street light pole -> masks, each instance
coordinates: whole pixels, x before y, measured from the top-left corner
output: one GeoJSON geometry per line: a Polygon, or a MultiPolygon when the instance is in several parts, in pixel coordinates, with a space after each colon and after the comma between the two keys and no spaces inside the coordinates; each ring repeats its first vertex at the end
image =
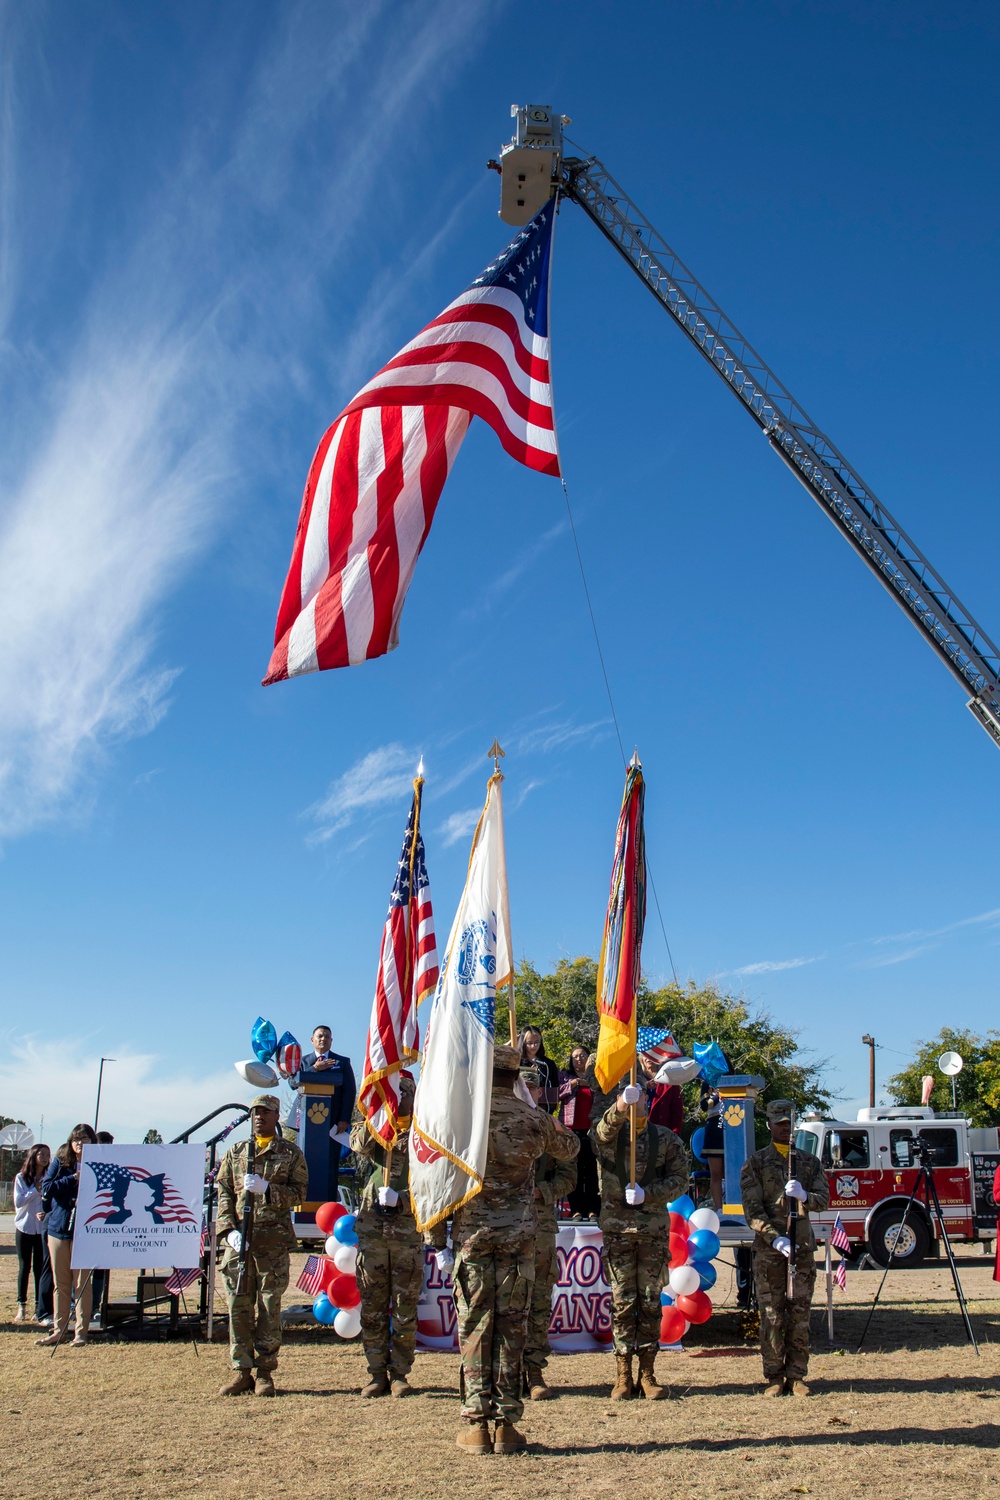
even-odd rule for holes
{"type": "Polygon", "coordinates": [[[96,1133],[98,1123],[101,1095],[103,1076],[103,1069],[105,1062],[113,1062],[117,1060],[111,1058],[102,1056],[100,1059],[98,1086],[94,1120],[94,1129],[96,1133]]]}
{"type": "Polygon", "coordinates": [[[869,1063],[869,1107],[874,1108],[876,1100],[875,1069],[875,1038],[866,1033],[861,1039],[864,1045],[868,1046],[870,1050],[869,1063]]]}

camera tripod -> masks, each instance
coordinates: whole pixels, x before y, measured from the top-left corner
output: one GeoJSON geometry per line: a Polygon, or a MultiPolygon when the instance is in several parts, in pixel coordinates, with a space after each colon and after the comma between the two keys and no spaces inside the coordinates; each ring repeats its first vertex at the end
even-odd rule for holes
{"type": "Polygon", "coordinates": [[[929,1149],[918,1137],[913,1139],[912,1145],[920,1164],[917,1177],[897,1229],[883,1274],[858,1345],[859,1353],[863,1344],[895,1256],[896,1248],[906,1227],[908,1216],[923,1186],[928,1215],[932,1224],[936,1223],[940,1237],[943,1241],[955,1291],[968,1339],[979,1358],[980,1354],[971,1321],[934,1179],[934,1170],[929,1158],[929,1149]]]}

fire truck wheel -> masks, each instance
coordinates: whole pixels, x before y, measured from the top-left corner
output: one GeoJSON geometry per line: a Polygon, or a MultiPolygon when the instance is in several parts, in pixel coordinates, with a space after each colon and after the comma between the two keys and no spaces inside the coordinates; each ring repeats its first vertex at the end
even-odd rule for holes
{"type": "Polygon", "coordinates": [[[930,1248],[930,1236],[924,1220],[911,1209],[905,1225],[900,1233],[903,1216],[903,1205],[882,1211],[874,1218],[871,1228],[869,1248],[873,1259],[881,1266],[887,1266],[891,1253],[893,1267],[910,1268],[922,1264],[930,1248]]]}

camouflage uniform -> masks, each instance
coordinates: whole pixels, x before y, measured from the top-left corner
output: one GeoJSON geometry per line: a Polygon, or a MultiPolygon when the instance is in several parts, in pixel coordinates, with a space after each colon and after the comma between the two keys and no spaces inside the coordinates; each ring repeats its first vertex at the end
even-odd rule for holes
{"type": "Polygon", "coordinates": [[[546,1154],[538,1160],[535,1175],[535,1191],[541,1195],[541,1201],[535,1199],[538,1228],[535,1243],[534,1266],[534,1284],[528,1318],[527,1333],[523,1359],[526,1371],[543,1369],[551,1351],[548,1337],[552,1311],[552,1289],[558,1278],[556,1206],[576,1187],[577,1165],[575,1160],[560,1162],[546,1154]]]}
{"type": "Polygon", "coordinates": [[[534,1243],[536,1220],[533,1198],[536,1162],[547,1153],[557,1162],[574,1160],[580,1148],[576,1137],[561,1127],[544,1110],[533,1108],[512,1093],[520,1056],[515,1048],[496,1046],[493,1080],[486,1168],[481,1191],[454,1212],[452,1236],[455,1251],[454,1290],[462,1362],[460,1376],[463,1418],[474,1424],[487,1419],[512,1424],[523,1414],[522,1361],[534,1275],[534,1243]]]}
{"type": "Polygon", "coordinates": [[[755,1230],[755,1284],[761,1319],[761,1346],[765,1381],[803,1380],[808,1369],[810,1308],[816,1276],[814,1237],[808,1213],[826,1210],[829,1202],[829,1185],[817,1156],[797,1150],[794,1154],[794,1175],[808,1194],[807,1202],[801,1205],[796,1234],[794,1290],[790,1303],[787,1297],[788,1260],[773,1248],[774,1239],[786,1235],[788,1207],[784,1186],[789,1179],[789,1158],[772,1144],[746,1158],[740,1180],[743,1209],[748,1224],[755,1230]]]}
{"type": "Polygon", "coordinates": [[[658,1349],[661,1317],[660,1293],[669,1273],[669,1216],[667,1205],[685,1191],[689,1175],[687,1155],[679,1138],[669,1129],[641,1121],[636,1146],[636,1177],[646,1196],[641,1204],[631,1208],[624,1199],[629,1177],[629,1116],[612,1105],[592,1130],[599,1162],[604,1269],[611,1289],[613,1345],[617,1355],[658,1349]]]}
{"type": "Polygon", "coordinates": [[[268,1180],[268,1193],[254,1196],[253,1227],[242,1292],[237,1295],[239,1253],[224,1242],[231,1230],[241,1228],[244,1204],[243,1181],[248,1168],[249,1141],[237,1143],[224,1158],[217,1178],[218,1198],[217,1237],[223,1248],[219,1263],[226,1284],[230,1323],[230,1356],[233,1369],[267,1372],[276,1369],[281,1341],[280,1303],[289,1280],[289,1255],[296,1242],[289,1211],[307,1197],[308,1168],[301,1150],[278,1134],[263,1147],[256,1146],[253,1170],[268,1180]]]}
{"type": "MultiPolygon", "coordinates": [[[[414,1220],[409,1191],[409,1128],[402,1129],[393,1149],[388,1185],[385,1179],[387,1148],[372,1136],[364,1120],[356,1115],[351,1134],[351,1149],[357,1160],[356,1187],[364,1182],[355,1227],[358,1238],[357,1279],[361,1295],[361,1322],[363,1346],[371,1378],[405,1378],[414,1363],[417,1308],[423,1280],[424,1246],[414,1220]],[[383,1184],[391,1187],[400,1195],[397,1207],[380,1206],[378,1194],[383,1184]]],[[[401,1125],[410,1123],[401,1117],[401,1125]]]]}

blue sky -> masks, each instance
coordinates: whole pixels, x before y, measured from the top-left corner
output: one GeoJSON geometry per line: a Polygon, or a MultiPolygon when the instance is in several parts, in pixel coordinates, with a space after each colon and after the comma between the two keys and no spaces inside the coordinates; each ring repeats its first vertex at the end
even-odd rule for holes
{"type": "MultiPolygon", "coordinates": [[[[318,436],[359,386],[476,275],[509,239],[486,161],[510,135],[510,102],[549,102],[574,118],[569,134],[606,164],[900,520],[994,638],[1000,633],[995,428],[997,19],[981,6],[865,4],[428,4],[0,5],[0,642],[0,1112],[21,1115],[53,1141],[93,1109],[98,1057],[110,1054],[101,1119],[124,1138],[153,1124],[170,1133],[245,1090],[232,1070],[259,1012],[305,1039],[317,1019],[361,1062],[383,917],[418,755],[426,757],[425,839],[441,942],[451,924],[495,734],[504,746],[514,943],[541,967],[599,946],[622,773],[558,483],[518,467],[475,422],[444,495],[403,614],[401,649],[364,667],[260,688],[307,468],[318,436]]],[[[746,415],[590,223],[570,204],[556,224],[551,347],[564,469],[622,731],[647,770],[647,848],[679,977],[716,981],[796,1027],[847,1104],[867,1087],[866,1029],[881,1042],[880,1076],[941,1025],[993,1025],[1000,900],[991,814],[1000,758],[945,669],[772,453],[746,415]]],[[[670,972],[655,912],[648,923],[644,965],[654,984],[670,972]]]]}

